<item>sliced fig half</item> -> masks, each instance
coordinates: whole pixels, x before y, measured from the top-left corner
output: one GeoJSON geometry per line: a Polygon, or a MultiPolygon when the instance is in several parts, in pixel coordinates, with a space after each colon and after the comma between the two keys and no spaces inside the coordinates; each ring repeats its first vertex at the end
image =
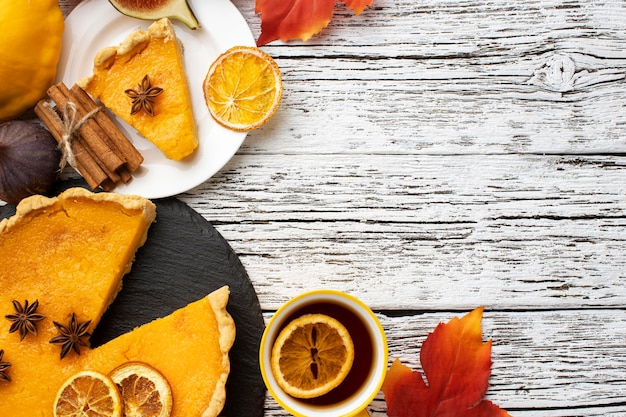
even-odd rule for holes
{"type": "Polygon", "coordinates": [[[108,0],[119,12],[125,15],[139,19],[150,20],[157,20],[165,17],[179,20],[192,29],[198,29],[200,26],[198,21],[186,0],[108,0]]]}

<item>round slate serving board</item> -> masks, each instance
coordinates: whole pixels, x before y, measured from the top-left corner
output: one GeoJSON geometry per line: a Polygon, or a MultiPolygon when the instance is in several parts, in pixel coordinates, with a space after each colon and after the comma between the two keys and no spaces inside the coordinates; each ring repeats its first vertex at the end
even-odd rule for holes
{"type": "MultiPolygon", "coordinates": [[[[95,347],[154,319],[168,315],[175,310],[201,298],[221,286],[228,285],[231,293],[227,309],[235,321],[237,332],[235,341],[230,353],[231,371],[227,384],[227,397],[225,406],[220,416],[229,417],[263,417],[263,405],[266,389],[261,376],[258,360],[258,351],[264,327],[264,322],[256,293],[243,266],[230,246],[208,221],[185,204],[174,198],[154,200],[157,207],[157,220],[150,228],[146,244],[138,250],[132,269],[123,279],[123,288],[105,314],[91,338],[91,344],[95,347]]],[[[61,183],[52,195],[72,186],[84,186],[84,182],[72,180],[61,183]]],[[[16,211],[12,205],[0,207],[0,218],[11,216],[16,211]]]]}

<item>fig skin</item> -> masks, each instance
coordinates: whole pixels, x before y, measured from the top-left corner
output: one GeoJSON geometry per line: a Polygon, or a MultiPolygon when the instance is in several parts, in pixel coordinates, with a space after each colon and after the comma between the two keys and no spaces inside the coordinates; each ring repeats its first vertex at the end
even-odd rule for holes
{"type": "Polygon", "coordinates": [[[0,125],[0,199],[11,204],[16,204],[25,197],[36,194],[45,194],[50,190],[58,177],[61,154],[57,147],[57,143],[48,130],[42,126],[31,122],[20,120],[11,120],[0,125]]]}
{"type": "Polygon", "coordinates": [[[193,30],[200,28],[200,24],[191,8],[186,0],[109,0],[110,3],[122,14],[135,18],[147,20],[158,20],[162,18],[167,18],[179,20],[193,30]]]}

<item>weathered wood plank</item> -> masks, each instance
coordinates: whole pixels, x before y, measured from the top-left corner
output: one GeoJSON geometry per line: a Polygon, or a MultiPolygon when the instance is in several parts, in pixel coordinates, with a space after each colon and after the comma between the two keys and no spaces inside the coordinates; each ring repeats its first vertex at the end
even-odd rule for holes
{"type": "Polygon", "coordinates": [[[621,218],[624,212],[626,158],[615,156],[566,156],[504,155],[335,155],[314,154],[310,155],[238,155],[215,177],[182,196],[216,222],[228,222],[264,220],[298,220],[302,221],[355,220],[366,222],[418,221],[444,223],[475,222],[491,218],[621,218]],[[207,195],[206,201],[194,200],[194,195],[207,195]]]}
{"type": "Polygon", "coordinates": [[[468,60],[456,60],[443,69],[438,62],[423,63],[408,60],[378,61],[368,69],[361,68],[369,63],[356,60],[337,64],[331,60],[300,60],[278,59],[284,74],[285,93],[281,107],[269,125],[259,131],[250,133],[242,152],[249,153],[356,153],[460,154],[477,153],[506,153],[517,152],[542,154],[585,153],[626,153],[626,113],[621,110],[626,107],[626,59],[622,67],[610,69],[616,79],[608,80],[598,72],[584,81],[590,84],[568,92],[550,91],[540,73],[555,71],[547,67],[563,64],[555,62],[576,57],[551,55],[539,57],[521,67],[518,62],[499,63],[488,69],[491,64],[476,64],[468,71],[468,60]],[[404,74],[397,74],[386,66],[400,68],[404,74]],[[514,75],[500,75],[496,72],[519,71],[514,75]],[[473,71],[487,71],[482,77],[473,71]]]}
{"type": "MultiPolygon", "coordinates": [[[[536,153],[600,153],[625,151],[626,115],[622,110],[626,104],[626,53],[621,46],[626,40],[626,12],[620,2],[553,1],[495,2],[379,0],[357,18],[340,5],[328,28],[308,42],[273,43],[264,48],[277,58],[285,77],[285,100],[270,128],[252,134],[242,152],[304,152],[311,147],[321,152],[393,152],[438,154],[531,152],[536,153]],[[256,136],[273,140],[255,141],[256,136]]],[[[259,33],[259,16],[254,14],[252,2],[235,1],[255,32],[259,33]]]]}
{"type": "MultiPolygon", "coordinates": [[[[285,45],[280,42],[275,42],[265,47],[282,51],[289,50],[291,54],[332,55],[338,51],[352,55],[400,56],[405,55],[436,57],[507,55],[516,56],[531,55],[556,50],[572,50],[604,57],[624,57],[624,51],[619,49],[619,40],[625,37],[623,30],[626,25],[626,12],[620,0],[589,1],[581,0],[532,0],[521,2],[510,0],[500,0],[487,2],[467,0],[427,0],[423,1],[405,0],[374,0],[374,4],[357,17],[348,8],[337,1],[334,15],[328,27],[304,44],[298,41],[291,41],[285,45]]],[[[246,0],[232,0],[248,21],[256,38],[260,32],[260,16],[254,13],[255,2],[246,0]]]]}
{"type": "MultiPolygon", "coordinates": [[[[622,416],[626,406],[626,379],[623,374],[626,364],[626,310],[596,310],[512,312],[485,311],[483,321],[483,339],[493,341],[492,356],[492,375],[487,397],[516,416],[598,416],[603,415],[622,416]]],[[[388,341],[390,354],[390,363],[397,358],[414,370],[420,370],[419,357],[419,348],[429,333],[441,322],[448,322],[452,317],[465,315],[469,311],[425,313],[395,317],[378,314],[385,331],[392,336],[388,341]]],[[[383,416],[386,409],[382,393],[371,407],[374,416],[383,416]]],[[[267,415],[285,415],[272,399],[268,399],[268,408],[276,411],[267,415]]],[[[271,317],[271,313],[266,313],[266,322],[271,317]]]]}
{"type": "Polygon", "coordinates": [[[621,110],[626,107],[626,83],[616,88],[606,86],[563,98],[560,93],[543,92],[532,86],[512,83],[510,79],[491,80],[389,81],[373,81],[363,80],[292,82],[287,78],[285,82],[285,98],[274,119],[259,131],[250,133],[240,153],[269,154],[281,153],[348,154],[480,154],[521,153],[552,154],[626,153],[626,113],[621,110]]]}
{"type": "Polygon", "coordinates": [[[270,309],[304,289],[326,285],[359,293],[377,308],[464,308],[478,304],[510,309],[626,305],[624,282],[626,239],[626,184],[623,157],[544,157],[528,155],[457,156],[351,155],[278,155],[274,156],[240,155],[218,176],[181,198],[214,224],[243,260],[265,307],[270,309]]]}

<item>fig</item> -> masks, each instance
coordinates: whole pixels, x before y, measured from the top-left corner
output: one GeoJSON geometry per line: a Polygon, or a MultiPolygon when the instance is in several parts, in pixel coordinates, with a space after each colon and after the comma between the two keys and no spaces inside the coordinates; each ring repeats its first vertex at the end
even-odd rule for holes
{"type": "Polygon", "coordinates": [[[61,155],[57,147],[57,143],[48,130],[42,126],[33,122],[21,120],[13,120],[0,124],[0,199],[11,204],[16,204],[22,199],[34,194],[44,194],[50,190],[57,179],[61,155]]]}
{"type": "Polygon", "coordinates": [[[140,19],[149,20],[157,20],[163,18],[177,19],[192,29],[198,29],[200,26],[198,21],[186,0],[108,0],[121,14],[140,19]]]}

